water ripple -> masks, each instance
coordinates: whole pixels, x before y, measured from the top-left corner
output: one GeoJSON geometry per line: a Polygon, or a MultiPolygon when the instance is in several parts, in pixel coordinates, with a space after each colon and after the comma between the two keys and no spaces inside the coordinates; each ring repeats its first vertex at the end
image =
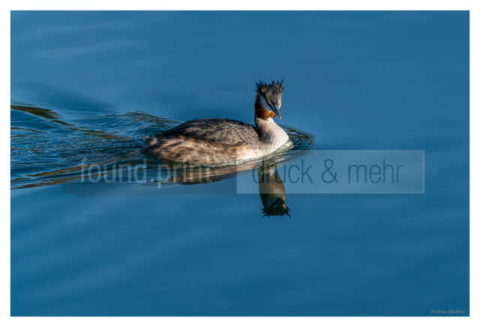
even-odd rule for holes
{"type": "MultiPolygon", "coordinates": [[[[95,165],[104,168],[97,172],[98,177],[116,173],[121,167],[130,166],[147,163],[146,170],[151,170],[158,165],[158,161],[146,157],[142,152],[145,138],[151,135],[175,126],[178,122],[141,112],[129,112],[122,114],[108,113],[68,119],[54,109],[29,106],[12,105],[11,158],[12,171],[11,184],[13,189],[49,186],[80,181],[82,169],[95,165]]],[[[228,177],[237,172],[255,168],[257,162],[239,167],[226,167],[210,170],[208,175],[198,175],[189,170],[188,178],[178,173],[176,179],[167,181],[187,183],[210,182],[228,177]]],[[[294,142],[293,150],[307,150],[312,144],[311,137],[292,128],[284,127],[294,142]]],[[[267,159],[274,163],[278,163],[292,158],[294,151],[288,151],[280,155],[274,155],[267,159]]]]}

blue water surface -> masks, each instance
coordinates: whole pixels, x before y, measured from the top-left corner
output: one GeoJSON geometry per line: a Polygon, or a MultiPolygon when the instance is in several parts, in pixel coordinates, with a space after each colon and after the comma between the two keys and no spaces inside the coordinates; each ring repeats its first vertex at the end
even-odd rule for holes
{"type": "Polygon", "coordinates": [[[469,315],[468,248],[468,79],[468,12],[17,12],[12,12],[12,109],[12,285],[11,294],[12,316],[71,315],[369,315],[469,315]],[[259,194],[236,195],[233,178],[207,184],[173,185],[163,188],[137,183],[79,183],[77,172],[83,158],[100,163],[137,162],[143,160],[141,145],[145,136],[184,120],[219,116],[253,122],[254,81],[286,78],[282,123],[314,138],[314,149],[425,150],[425,194],[366,195],[287,194],[290,216],[263,216],[259,194]]]}

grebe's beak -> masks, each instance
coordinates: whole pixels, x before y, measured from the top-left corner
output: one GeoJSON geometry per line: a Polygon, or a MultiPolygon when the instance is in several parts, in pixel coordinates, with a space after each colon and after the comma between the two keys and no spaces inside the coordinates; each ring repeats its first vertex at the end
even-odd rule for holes
{"type": "Polygon", "coordinates": [[[281,115],[278,109],[275,108],[274,111],[278,118],[281,119],[282,119],[281,115]]]}
{"type": "Polygon", "coordinates": [[[280,108],[274,105],[269,105],[270,109],[274,112],[279,119],[281,119],[281,115],[279,111],[280,108]]]}

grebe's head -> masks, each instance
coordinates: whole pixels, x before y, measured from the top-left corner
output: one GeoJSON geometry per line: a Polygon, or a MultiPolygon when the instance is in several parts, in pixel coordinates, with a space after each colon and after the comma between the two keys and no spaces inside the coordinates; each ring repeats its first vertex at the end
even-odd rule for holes
{"type": "Polygon", "coordinates": [[[290,210],[286,203],[284,199],[277,198],[274,202],[273,202],[268,205],[265,205],[263,209],[262,209],[264,216],[281,216],[286,215],[290,217],[290,210]]]}
{"type": "Polygon", "coordinates": [[[283,84],[283,80],[281,81],[273,81],[269,84],[260,81],[256,83],[257,89],[257,93],[260,97],[263,102],[267,105],[269,109],[275,113],[280,119],[281,117],[279,111],[282,105],[282,96],[284,88],[283,84]]]}

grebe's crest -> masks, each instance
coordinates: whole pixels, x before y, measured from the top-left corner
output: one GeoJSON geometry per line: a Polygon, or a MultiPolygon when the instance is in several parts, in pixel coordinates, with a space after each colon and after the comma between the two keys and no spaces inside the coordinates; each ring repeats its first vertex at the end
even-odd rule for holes
{"type": "Polygon", "coordinates": [[[279,111],[282,105],[282,96],[284,88],[284,81],[282,80],[280,81],[273,81],[269,84],[260,81],[256,83],[257,88],[257,92],[268,106],[276,115],[280,117],[279,111]]]}
{"type": "Polygon", "coordinates": [[[284,199],[278,199],[269,206],[262,209],[264,215],[262,216],[281,216],[286,215],[289,217],[291,217],[290,213],[290,209],[287,205],[284,199]]]}
{"type": "Polygon", "coordinates": [[[262,94],[266,94],[269,90],[273,92],[282,93],[284,89],[284,80],[279,80],[281,81],[273,81],[269,84],[265,83],[266,82],[259,81],[256,83],[257,89],[256,91],[262,94]]]}

